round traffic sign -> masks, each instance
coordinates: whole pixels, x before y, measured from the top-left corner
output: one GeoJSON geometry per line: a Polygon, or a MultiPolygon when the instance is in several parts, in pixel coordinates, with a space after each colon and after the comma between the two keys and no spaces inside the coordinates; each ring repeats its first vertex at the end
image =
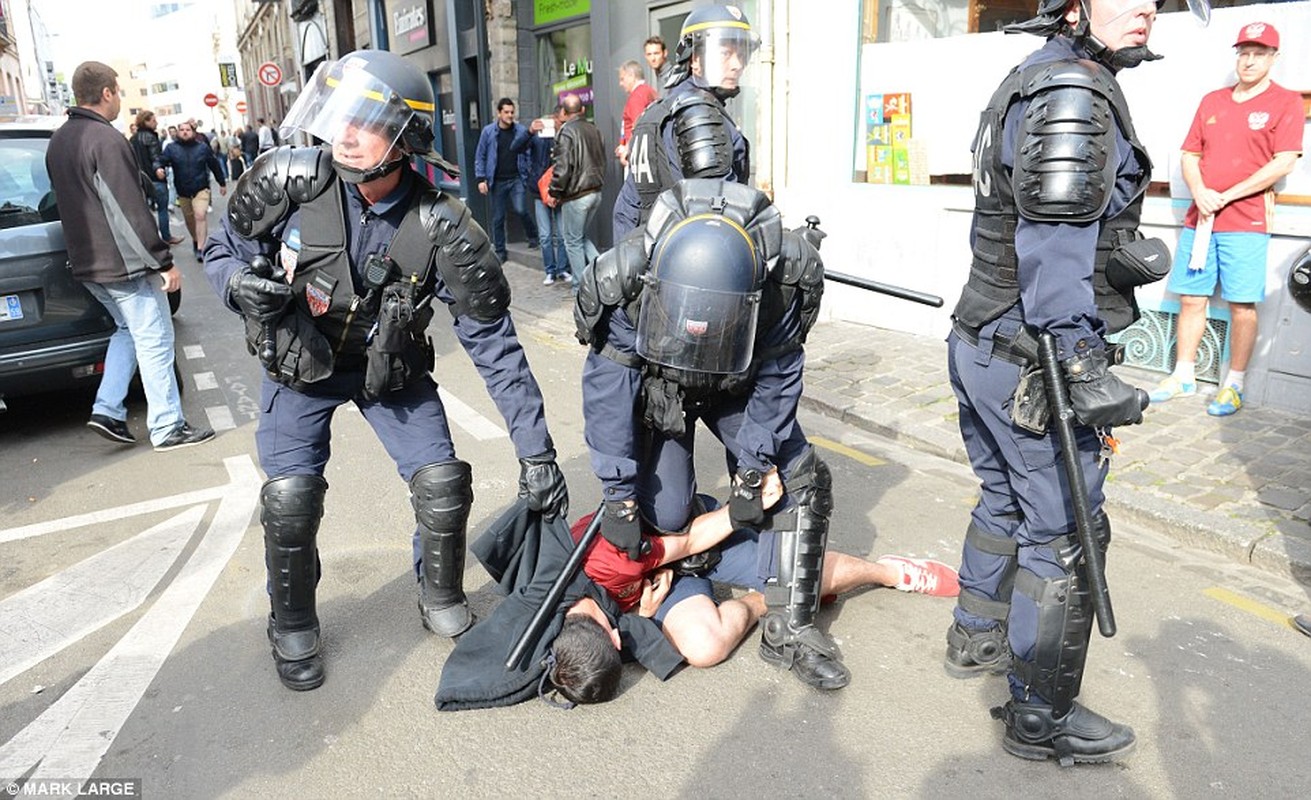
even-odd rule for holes
{"type": "Polygon", "coordinates": [[[209,93],[204,96],[203,101],[205,105],[212,108],[217,106],[219,102],[219,99],[217,95],[213,93],[209,93]]]}
{"type": "Polygon", "coordinates": [[[264,85],[272,87],[281,83],[282,79],[282,72],[279,66],[275,62],[263,62],[258,69],[258,77],[260,82],[264,85]]]}
{"type": "Polygon", "coordinates": [[[235,108],[237,113],[245,114],[248,108],[246,101],[242,100],[236,103],[235,108]]]}

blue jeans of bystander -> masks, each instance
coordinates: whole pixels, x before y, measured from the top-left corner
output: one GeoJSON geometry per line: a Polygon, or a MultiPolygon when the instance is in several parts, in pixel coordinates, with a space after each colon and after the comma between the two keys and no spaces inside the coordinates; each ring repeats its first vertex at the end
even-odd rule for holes
{"type": "Polygon", "coordinates": [[[159,445],[184,419],[175,371],[174,333],[167,296],[162,289],[159,277],[154,274],[126,281],[106,284],[84,282],[84,286],[106,308],[117,324],[117,330],[111,337],[105,360],[105,367],[92,412],[120,420],[126,418],[125,398],[132,378],[139,366],[147,401],[147,423],[152,444],[159,445]]]}
{"type": "Polygon", "coordinates": [[[538,199],[534,201],[537,225],[545,273],[554,277],[571,270],[564,244],[561,228],[561,212],[559,206],[551,208],[538,199]]]}
{"type": "Polygon", "coordinates": [[[595,214],[601,197],[600,191],[592,193],[564,202],[561,207],[561,230],[571,271],[576,279],[581,275],[585,266],[597,257],[598,251],[593,241],[587,237],[587,228],[595,214]]]}
{"type": "Polygon", "coordinates": [[[153,181],[154,193],[154,199],[157,207],[158,225],[161,238],[166,241],[172,238],[170,227],[169,202],[169,191],[168,184],[164,181],[153,181]]]}
{"type": "Polygon", "coordinates": [[[538,241],[538,231],[533,215],[529,213],[524,183],[517,179],[499,180],[490,188],[492,239],[494,251],[503,261],[507,256],[506,243],[507,239],[506,228],[507,205],[511,205],[520,218],[530,246],[536,245],[538,241]]]}

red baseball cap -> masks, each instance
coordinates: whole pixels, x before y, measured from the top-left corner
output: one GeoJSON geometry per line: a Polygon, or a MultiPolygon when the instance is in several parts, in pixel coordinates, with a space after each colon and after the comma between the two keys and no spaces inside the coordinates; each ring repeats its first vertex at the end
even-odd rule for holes
{"type": "Polygon", "coordinates": [[[1278,50],[1280,41],[1278,32],[1272,25],[1262,22],[1253,22],[1244,26],[1240,31],[1234,48],[1245,44],[1259,44],[1278,50]]]}

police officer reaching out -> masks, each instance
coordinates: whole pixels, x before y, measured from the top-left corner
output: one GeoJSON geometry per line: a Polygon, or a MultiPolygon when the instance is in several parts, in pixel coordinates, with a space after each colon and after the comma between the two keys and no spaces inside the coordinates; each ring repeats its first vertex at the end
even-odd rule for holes
{"type": "Polygon", "coordinates": [[[510,290],[486,236],[460,201],[435,189],[408,165],[413,155],[453,170],[432,149],[433,94],[425,77],[399,56],[367,49],[321,65],[288,114],[283,130],[300,130],[327,143],[324,147],[280,147],[262,155],[237,183],[227,217],[205,248],[205,271],[222,300],[245,318],[248,347],[266,368],[256,442],[267,480],[260,494],[272,609],[267,630],[279,679],[291,690],[313,690],[325,680],[314,595],[319,573],[316,538],[323,510],[332,413],[341,404],[354,401],[409,484],[417,526],[413,541],[422,623],[437,635],[457,636],[473,623],[462,588],[466,524],[472,501],[471,466],[456,458],[444,410],[432,377],[433,351],[426,332],[435,298],[450,307],[455,334],[474,362],[505,420],[521,462],[520,492],[547,520],[567,513],[568,495],[545,421],[543,401],[508,312],[510,290]]]}

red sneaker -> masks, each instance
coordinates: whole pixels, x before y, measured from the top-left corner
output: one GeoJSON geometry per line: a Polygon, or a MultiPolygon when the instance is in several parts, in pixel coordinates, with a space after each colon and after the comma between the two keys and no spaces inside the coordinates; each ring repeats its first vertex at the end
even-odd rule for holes
{"type": "Polygon", "coordinates": [[[959,595],[959,580],[957,571],[948,565],[935,560],[910,558],[886,554],[878,559],[878,563],[885,564],[899,571],[901,577],[893,587],[901,591],[920,593],[938,597],[955,597],[959,595]]]}

